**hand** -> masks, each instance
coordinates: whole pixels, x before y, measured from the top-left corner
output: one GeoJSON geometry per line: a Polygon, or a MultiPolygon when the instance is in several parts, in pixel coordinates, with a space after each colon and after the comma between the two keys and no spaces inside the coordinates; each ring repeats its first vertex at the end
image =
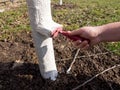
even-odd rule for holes
{"type": "Polygon", "coordinates": [[[69,32],[69,35],[72,36],[77,35],[81,37],[81,38],[85,38],[84,39],[83,41],[78,40],[74,42],[76,46],[80,48],[85,49],[90,48],[88,47],[96,44],[100,42],[99,33],[99,27],[93,27],[89,26],[91,27],[85,27],[81,28],[78,30],[73,31],[69,32]]]}
{"type": "Polygon", "coordinates": [[[51,37],[54,38],[58,36],[59,32],[63,30],[63,28],[61,27],[57,27],[59,28],[55,28],[57,29],[55,30],[51,33],[51,37]]]}

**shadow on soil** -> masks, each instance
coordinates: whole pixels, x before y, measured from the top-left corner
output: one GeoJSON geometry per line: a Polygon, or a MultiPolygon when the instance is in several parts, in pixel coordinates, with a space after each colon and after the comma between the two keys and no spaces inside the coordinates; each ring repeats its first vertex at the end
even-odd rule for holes
{"type": "MultiPolygon", "coordinates": [[[[13,68],[14,62],[12,62],[4,63],[0,62],[0,90],[70,90],[75,87],[81,84],[90,78],[92,77],[82,74],[83,75],[78,74],[77,76],[71,75],[73,74],[68,75],[64,73],[59,74],[58,79],[54,82],[47,80],[49,81],[45,81],[41,76],[39,70],[38,64],[26,63],[17,66],[13,68]]],[[[77,90],[120,90],[120,85],[113,82],[107,81],[103,80],[105,79],[100,79],[99,77],[97,78],[96,78],[92,81],[77,90]]]]}

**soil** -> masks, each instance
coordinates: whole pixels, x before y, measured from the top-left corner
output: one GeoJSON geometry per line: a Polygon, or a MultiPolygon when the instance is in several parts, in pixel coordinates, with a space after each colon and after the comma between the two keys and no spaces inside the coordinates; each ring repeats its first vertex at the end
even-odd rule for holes
{"type": "MultiPolygon", "coordinates": [[[[77,50],[74,46],[69,40],[62,36],[58,36],[58,37],[54,39],[54,46],[56,62],[58,71],[59,71],[59,76],[58,76],[56,81],[45,80],[41,77],[38,65],[38,59],[36,55],[34,46],[31,34],[31,32],[27,31],[21,31],[23,32],[15,33],[10,33],[8,38],[3,40],[0,40],[0,90],[71,90],[79,85],[83,83],[87,80],[91,78],[95,75],[103,71],[104,70],[120,63],[120,57],[114,53],[111,52],[105,48],[103,44],[98,45],[93,47],[86,51],[87,50],[80,50],[79,54],[70,72],[70,74],[67,74],[66,72],[72,62],[77,50]]],[[[117,67],[97,77],[88,83],[79,88],[78,90],[120,90],[120,68],[118,67],[117,67]]],[[[61,6],[57,5],[52,6],[57,9],[60,9],[68,7],[69,8],[74,8],[74,5],[69,5],[68,3],[67,7],[66,5],[61,6]]]]}
{"type": "MultiPolygon", "coordinates": [[[[93,47],[86,51],[84,50],[80,50],[79,54],[70,72],[70,74],[67,74],[66,72],[72,62],[77,50],[74,46],[69,40],[62,36],[58,36],[58,37],[54,39],[54,46],[56,61],[57,66],[59,73],[59,75],[56,81],[44,80],[41,76],[39,70],[38,64],[38,60],[35,51],[33,41],[31,36],[31,32],[23,31],[16,34],[12,33],[10,34],[9,38],[8,38],[4,40],[0,40],[0,90],[70,90],[76,87],[92,77],[98,73],[99,73],[104,70],[115,65],[119,64],[120,57],[109,51],[102,45],[103,44],[93,47]]],[[[90,82],[83,86],[78,89],[79,90],[120,90],[120,68],[118,67],[116,68],[111,70],[97,77],[90,82]]]]}

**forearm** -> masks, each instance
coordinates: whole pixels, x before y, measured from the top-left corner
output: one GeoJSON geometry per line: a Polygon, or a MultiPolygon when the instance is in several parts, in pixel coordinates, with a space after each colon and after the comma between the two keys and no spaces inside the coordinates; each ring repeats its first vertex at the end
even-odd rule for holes
{"type": "Polygon", "coordinates": [[[109,42],[116,41],[120,41],[120,22],[114,22],[116,23],[105,24],[107,25],[98,26],[99,30],[99,37],[101,41],[102,42],[106,41],[104,42],[108,41],[109,42]]]}

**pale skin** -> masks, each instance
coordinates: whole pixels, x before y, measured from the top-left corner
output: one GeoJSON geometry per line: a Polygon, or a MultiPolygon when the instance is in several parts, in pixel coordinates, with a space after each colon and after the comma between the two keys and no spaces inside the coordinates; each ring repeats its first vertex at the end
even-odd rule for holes
{"type": "Polygon", "coordinates": [[[82,41],[78,40],[74,42],[77,47],[80,48],[85,49],[89,48],[89,47],[99,43],[102,42],[115,42],[120,41],[120,22],[113,22],[115,23],[111,23],[99,26],[93,26],[95,27],[91,26],[83,27],[77,30],[72,31],[68,31],[69,35],[72,36],[77,35],[83,38],[86,38],[82,41]]]}

